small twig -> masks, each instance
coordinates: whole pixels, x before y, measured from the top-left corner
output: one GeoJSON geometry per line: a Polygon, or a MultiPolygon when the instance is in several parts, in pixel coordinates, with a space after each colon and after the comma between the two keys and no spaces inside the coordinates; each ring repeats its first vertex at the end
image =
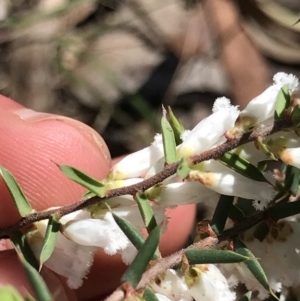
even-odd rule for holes
{"type": "MultiPolygon", "coordinates": [[[[108,191],[106,197],[101,198],[99,197],[94,197],[87,200],[82,200],[76,203],[52,210],[36,212],[22,218],[16,223],[0,229],[0,238],[7,238],[16,231],[35,222],[49,218],[51,214],[56,213],[60,216],[63,216],[70,213],[90,206],[102,201],[105,201],[113,197],[125,195],[134,195],[138,192],[144,191],[150,188],[176,173],[179,163],[177,162],[168,165],[160,172],[148,179],[136,184],[108,191]]],[[[239,138],[226,142],[221,145],[204,152],[199,155],[192,156],[191,159],[192,164],[196,164],[211,159],[217,159],[227,152],[234,149],[243,144],[253,141],[259,137],[265,137],[284,129],[293,126],[292,121],[283,120],[273,122],[273,123],[263,128],[252,131],[254,132],[245,133],[239,138]]]]}
{"type": "MultiPolygon", "coordinates": [[[[189,249],[193,248],[201,250],[213,248],[217,244],[227,240],[230,241],[265,219],[267,215],[266,211],[262,212],[258,212],[246,218],[231,228],[225,231],[217,237],[208,237],[194,244],[171,255],[156,261],[152,265],[143,275],[136,289],[136,290],[143,289],[149,284],[151,280],[155,279],[158,275],[162,273],[168,269],[178,264],[182,261],[185,251],[189,249]]],[[[107,301],[119,301],[123,298],[117,298],[115,292],[121,290],[121,285],[117,290],[104,300],[107,301]]]]}

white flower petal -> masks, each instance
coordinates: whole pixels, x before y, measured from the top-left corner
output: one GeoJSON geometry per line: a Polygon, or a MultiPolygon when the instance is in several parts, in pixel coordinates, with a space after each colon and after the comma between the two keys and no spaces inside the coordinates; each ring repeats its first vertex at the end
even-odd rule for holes
{"type": "Polygon", "coordinates": [[[239,110],[235,106],[230,106],[225,108],[219,109],[203,120],[189,133],[183,142],[178,148],[178,153],[180,157],[185,157],[193,155],[198,154],[211,148],[224,134],[227,130],[233,127],[237,118],[239,114],[239,110]]]}
{"type": "Polygon", "coordinates": [[[203,171],[199,171],[195,170],[190,172],[190,179],[198,180],[206,186],[211,189],[221,194],[241,197],[246,199],[250,199],[259,200],[268,203],[272,199],[275,194],[275,191],[273,187],[266,183],[252,180],[241,175],[217,161],[213,160],[210,160],[203,163],[203,171]]]}
{"type": "Polygon", "coordinates": [[[166,207],[179,205],[186,204],[208,202],[213,202],[218,200],[219,194],[210,189],[209,189],[197,181],[193,181],[189,182],[180,182],[163,185],[159,187],[160,193],[156,198],[156,203],[162,206],[166,207]]]}
{"type": "Polygon", "coordinates": [[[120,179],[133,178],[139,177],[149,170],[152,165],[162,157],[164,156],[164,153],[162,140],[156,138],[154,143],[148,147],[127,156],[115,165],[113,167],[110,173],[110,177],[116,180],[120,179]]]}

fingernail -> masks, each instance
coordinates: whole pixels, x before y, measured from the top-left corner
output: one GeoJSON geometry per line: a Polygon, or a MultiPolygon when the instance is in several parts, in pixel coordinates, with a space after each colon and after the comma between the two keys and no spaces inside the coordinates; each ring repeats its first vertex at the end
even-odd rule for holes
{"type": "Polygon", "coordinates": [[[23,108],[13,111],[14,114],[18,116],[23,120],[33,120],[35,121],[46,118],[50,116],[50,114],[45,113],[37,112],[33,110],[25,108],[23,108]]]}

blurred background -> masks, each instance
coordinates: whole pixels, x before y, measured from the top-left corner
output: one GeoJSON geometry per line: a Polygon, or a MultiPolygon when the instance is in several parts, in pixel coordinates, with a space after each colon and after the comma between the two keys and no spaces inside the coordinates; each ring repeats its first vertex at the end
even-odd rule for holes
{"type": "Polygon", "coordinates": [[[254,97],[263,91],[272,81],[273,74],[279,71],[290,72],[300,77],[300,23],[296,24],[300,16],[300,0],[198,0],[0,0],[0,93],[12,98],[26,106],[35,110],[65,115],[80,120],[96,129],[105,139],[113,157],[137,150],[148,145],[159,128],[162,104],[171,106],[186,128],[191,128],[211,112],[211,107],[216,97],[226,96],[242,108],[254,97]]]}

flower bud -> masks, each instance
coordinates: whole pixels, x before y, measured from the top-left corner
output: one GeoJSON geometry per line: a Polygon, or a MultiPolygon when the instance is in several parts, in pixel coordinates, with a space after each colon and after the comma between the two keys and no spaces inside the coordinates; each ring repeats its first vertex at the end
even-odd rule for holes
{"type": "Polygon", "coordinates": [[[109,178],[116,180],[139,177],[148,171],[152,165],[156,162],[162,157],[164,156],[163,144],[162,140],[162,136],[157,134],[154,138],[154,142],[150,146],[143,149],[139,151],[133,153],[127,156],[115,165],[113,167],[110,173],[109,178]]]}
{"type": "Polygon", "coordinates": [[[273,78],[274,84],[268,88],[261,94],[249,102],[245,109],[241,112],[239,117],[239,121],[246,130],[258,124],[259,123],[263,123],[272,120],[274,117],[276,101],[278,94],[280,90],[284,85],[288,85],[290,94],[292,93],[298,88],[299,84],[299,80],[295,76],[291,74],[287,74],[283,72],[278,72],[280,73],[275,74],[273,78]]]}
{"type": "Polygon", "coordinates": [[[227,130],[233,127],[237,118],[239,114],[239,110],[234,106],[230,105],[229,99],[224,97],[216,99],[213,109],[213,113],[198,124],[194,128],[194,129],[187,134],[183,142],[178,149],[178,153],[180,157],[187,157],[193,155],[198,154],[211,148],[217,143],[227,130]]]}

